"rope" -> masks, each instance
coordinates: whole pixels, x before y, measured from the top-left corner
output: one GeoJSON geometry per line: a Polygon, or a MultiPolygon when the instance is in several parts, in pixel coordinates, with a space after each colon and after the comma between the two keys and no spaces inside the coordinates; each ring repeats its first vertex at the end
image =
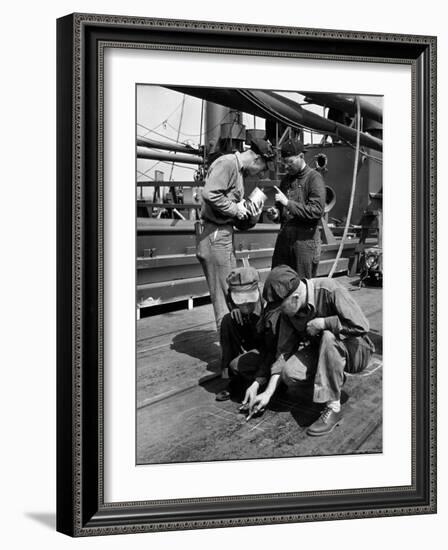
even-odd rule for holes
{"type": "Polygon", "coordinates": [[[147,129],[147,133],[141,137],[145,137],[149,132],[152,132],[164,124],[167,123],[169,118],[181,107],[182,103],[182,101],[168,116],[152,129],[147,129]]]}
{"type": "MultiPolygon", "coordinates": [[[[152,180],[153,180],[155,179],[151,176],[137,169],[137,173],[138,173],[142,176],[144,176],[152,180]]],[[[137,183],[138,185],[138,181],[137,179],[137,183]]]]}
{"type": "MultiPolygon", "coordinates": [[[[177,141],[179,141],[180,131],[182,123],[186,98],[186,97],[185,93],[183,96],[181,113],[177,132],[177,141]]],[[[169,181],[173,181],[172,180],[174,165],[174,161],[173,161],[170,172],[169,181]]],[[[175,194],[175,190],[173,188],[173,194],[175,194]]]]}
{"type": "MultiPolygon", "coordinates": [[[[146,174],[158,165],[163,161],[157,161],[143,172],[139,172],[143,175],[148,175],[146,174]]],[[[150,160],[148,159],[140,159],[143,160],[150,160]]]]}
{"type": "MultiPolygon", "coordinates": [[[[148,128],[144,125],[140,123],[137,123],[137,125],[143,128],[149,132],[155,133],[157,135],[175,143],[183,143],[176,140],[165,135],[155,131],[148,128]]],[[[141,137],[146,137],[144,136],[143,136],[141,137]]],[[[147,135],[146,133],[145,135],[147,135]]]]}
{"type": "MultiPolygon", "coordinates": [[[[373,155],[365,153],[365,151],[362,151],[362,155],[376,162],[381,165],[383,164],[383,160],[373,155]]],[[[356,149],[355,146],[345,139],[341,138],[340,138],[344,143],[350,147],[355,150],[356,149]]]]}
{"type": "Polygon", "coordinates": [[[361,121],[360,112],[360,106],[359,97],[356,95],[357,119],[357,125],[356,129],[357,133],[356,140],[356,147],[354,167],[353,172],[352,187],[349,206],[344,231],[335,260],[328,276],[330,278],[333,276],[342,253],[347,236],[351,218],[354,200],[356,185],[360,143],[360,125],[361,121]]]}
{"type": "MultiPolygon", "coordinates": [[[[196,137],[202,138],[205,134],[206,133],[201,131],[201,133],[199,134],[194,134],[183,132],[181,130],[180,134],[183,136],[196,137]]],[[[223,122],[228,116],[228,114],[226,114],[216,125],[206,130],[209,132],[220,126],[223,122]]],[[[178,130],[175,127],[168,123],[167,125],[172,129],[176,131],[178,130]]]]}

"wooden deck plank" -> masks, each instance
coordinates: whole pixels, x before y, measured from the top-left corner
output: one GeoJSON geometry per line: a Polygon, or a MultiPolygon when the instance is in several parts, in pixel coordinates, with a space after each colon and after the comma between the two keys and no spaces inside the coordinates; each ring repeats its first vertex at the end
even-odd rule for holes
{"type": "Polygon", "coordinates": [[[153,398],[162,393],[172,390],[178,390],[198,384],[200,379],[207,375],[218,372],[220,353],[219,347],[215,342],[215,331],[195,331],[194,336],[190,334],[190,338],[185,338],[185,332],[178,342],[175,337],[169,347],[159,348],[148,353],[139,355],[137,359],[137,403],[153,398]]]}
{"type": "Polygon", "coordinates": [[[210,304],[203,306],[197,307],[191,310],[185,309],[171,312],[160,315],[147,317],[140,319],[137,323],[137,343],[139,343],[147,338],[151,338],[160,337],[178,332],[180,326],[184,329],[191,328],[198,325],[205,324],[214,324],[214,320],[212,307],[210,304]]]}
{"type": "Polygon", "coordinates": [[[381,371],[376,371],[370,379],[350,379],[345,386],[344,422],[329,435],[319,438],[306,436],[306,429],[318,416],[320,408],[309,402],[298,404],[294,395],[281,393],[262,417],[245,421],[245,416],[238,412],[239,403],[235,401],[215,402],[215,394],[222,385],[221,380],[213,380],[188,391],[139,410],[137,415],[138,431],[137,464],[244,459],[367,453],[381,453],[381,404],[381,393],[371,391],[373,386],[377,388],[381,385],[381,371]],[[368,439],[374,433],[376,437],[368,439]]]}

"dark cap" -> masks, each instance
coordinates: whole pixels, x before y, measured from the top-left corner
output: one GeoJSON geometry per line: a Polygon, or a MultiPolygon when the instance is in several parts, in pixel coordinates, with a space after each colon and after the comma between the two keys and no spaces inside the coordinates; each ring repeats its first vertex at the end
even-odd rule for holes
{"type": "Polygon", "coordinates": [[[286,265],[280,265],[273,268],[269,274],[264,284],[263,295],[266,301],[270,303],[281,302],[295,291],[299,286],[300,282],[300,278],[297,273],[290,267],[286,265]]]}
{"type": "Polygon", "coordinates": [[[257,270],[251,267],[234,268],[226,279],[229,287],[229,291],[233,302],[237,305],[248,302],[256,302],[260,298],[258,285],[259,283],[259,276],[257,270]]]}
{"type": "Polygon", "coordinates": [[[298,155],[304,152],[304,143],[298,140],[293,140],[289,139],[281,145],[281,157],[285,158],[298,155]]]}
{"type": "Polygon", "coordinates": [[[249,143],[250,147],[254,152],[262,157],[267,161],[273,160],[275,154],[274,150],[270,142],[259,138],[255,138],[249,143]]]}

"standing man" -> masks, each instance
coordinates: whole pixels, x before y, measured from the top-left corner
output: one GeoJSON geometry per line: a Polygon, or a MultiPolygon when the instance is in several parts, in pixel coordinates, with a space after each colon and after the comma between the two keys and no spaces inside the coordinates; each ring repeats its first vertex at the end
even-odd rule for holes
{"type": "Polygon", "coordinates": [[[254,213],[248,211],[243,201],[244,193],[244,185],[243,178],[245,174],[253,176],[267,170],[268,162],[274,157],[274,152],[270,143],[260,139],[254,139],[250,145],[250,149],[242,153],[237,152],[219,157],[209,168],[202,194],[202,206],[201,210],[202,232],[198,237],[197,256],[202,266],[207,281],[214,310],[217,328],[219,333],[222,319],[228,311],[225,297],[227,290],[226,280],[231,271],[236,265],[233,238],[234,224],[254,213]]]}
{"type": "Polygon", "coordinates": [[[320,174],[307,165],[304,158],[304,148],[303,143],[297,140],[288,140],[282,145],[281,154],[285,164],[287,173],[280,185],[280,189],[276,187],[277,192],[275,198],[277,208],[271,208],[268,212],[269,217],[274,221],[280,221],[281,228],[276,241],[272,262],[272,267],[284,264],[288,265],[296,271],[300,278],[310,278],[316,276],[320,256],[321,246],[319,222],[324,213],[326,194],[325,184],[320,174]]]}
{"type": "Polygon", "coordinates": [[[324,405],[320,418],[307,429],[307,434],[313,436],[322,436],[331,432],[343,419],[340,400],[341,392],[345,379],[344,371],[355,374],[366,368],[374,351],[374,345],[368,336],[369,324],[360,307],[346,289],[333,279],[327,278],[301,279],[296,272],[288,266],[282,265],[273,269],[266,280],[263,295],[268,301],[281,303],[281,316],[276,359],[271,368],[271,377],[265,390],[252,399],[251,412],[258,412],[267,406],[281,380],[289,389],[306,381],[313,381],[313,401],[324,405]],[[303,345],[309,340],[309,345],[303,345]]]}

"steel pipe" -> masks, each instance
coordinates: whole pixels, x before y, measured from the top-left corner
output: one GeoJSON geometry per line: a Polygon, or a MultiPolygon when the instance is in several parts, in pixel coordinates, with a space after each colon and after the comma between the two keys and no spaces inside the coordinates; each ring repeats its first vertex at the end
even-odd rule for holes
{"type": "Polygon", "coordinates": [[[202,157],[188,154],[166,152],[149,149],[142,147],[137,147],[137,158],[142,159],[158,160],[163,161],[198,165],[202,165],[204,162],[202,157]]]}
{"type": "Polygon", "coordinates": [[[151,139],[144,137],[137,137],[137,146],[149,148],[183,153],[190,154],[200,155],[201,153],[200,149],[194,148],[187,145],[173,143],[169,143],[151,139]]]}
{"type": "MultiPolygon", "coordinates": [[[[310,129],[320,133],[336,136],[352,143],[356,143],[356,130],[316,114],[301,107],[298,103],[275,92],[259,90],[228,89],[193,87],[177,87],[169,86],[168,88],[238,110],[260,117],[280,122],[288,126],[299,129],[310,129]]],[[[382,151],[382,140],[365,133],[361,132],[360,137],[361,145],[375,150],[382,151]]]]}
{"type": "MultiPolygon", "coordinates": [[[[356,114],[356,100],[354,96],[344,96],[339,94],[315,92],[298,92],[305,96],[305,100],[325,107],[333,108],[353,116],[356,114]]],[[[378,122],[382,122],[383,115],[381,109],[361,98],[359,98],[360,107],[362,116],[378,122]]]]}

